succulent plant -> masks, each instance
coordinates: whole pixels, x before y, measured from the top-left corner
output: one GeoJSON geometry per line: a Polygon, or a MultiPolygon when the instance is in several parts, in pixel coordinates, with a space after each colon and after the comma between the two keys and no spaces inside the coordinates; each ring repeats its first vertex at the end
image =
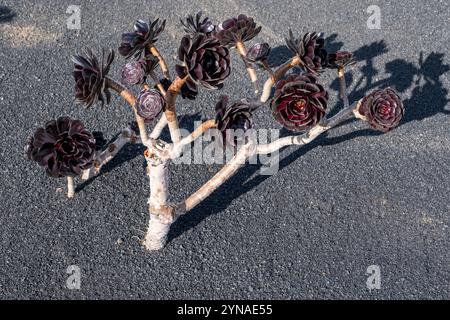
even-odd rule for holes
{"type": "MultiPolygon", "coordinates": [[[[193,83],[198,83],[208,89],[214,90],[222,88],[224,80],[229,76],[231,71],[230,66],[230,57],[229,50],[225,47],[221,45],[217,39],[202,34],[198,34],[193,38],[188,35],[184,36],[178,51],[178,59],[184,63],[176,66],[177,75],[181,78],[185,78],[188,74],[193,83]]],[[[194,86],[192,82],[186,82],[189,89],[194,90],[194,86]]]]}
{"type": "Polygon", "coordinates": [[[404,114],[404,106],[396,91],[390,88],[376,90],[361,100],[358,112],[369,122],[372,127],[383,132],[387,132],[396,127],[400,122],[404,114]]]}
{"type": "Polygon", "coordinates": [[[110,102],[111,95],[106,84],[106,77],[110,70],[111,65],[114,59],[114,51],[110,50],[107,52],[102,49],[102,54],[101,61],[98,59],[91,49],[86,49],[86,56],[74,55],[72,58],[74,65],[73,75],[75,79],[75,96],[77,101],[88,108],[99,101],[102,105],[111,103],[110,102]]]}
{"type": "Polygon", "coordinates": [[[247,60],[254,63],[262,61],[267,59],[270,53],[271,49],[270,45],[267,43],[256,43],[248,49],[246,57],[247,60]]]}
{"type": "Polygon", "coordinates": [[[157,38],[164,29],[165,27],[166,20],[161,21],[157,18],[154,22],[150,21],[148,24],[142,20],[137,20],[134,26],[134,32],[122,34],[122,40],[121,44],[119,48],[119,53],[127,59],[133,56],[137,58],[148,55],[147,49],[158,40],[157,38]]]}
{"type": "Polygon", "coordinates": [[[165,105],[165,99],[163,95],[157,90],[153,89],[148,90],[144,89],[139,94],[136,101],[135,107],[138,114],[141,117],[147,122],[151,122],[160,114],[163,109],[165,105]]]}
{"type": "Polygon", "coordinates": [[[126,64],[122,69],[121,76],[121,80],[122,84],[127,85],[136,85],[145,83],[147,77],[150,73],[154,71],[159,61],[155,56],[149,55],[137,61],[133,61],[126,64]]]}
{"type": "Polygon", "coordinates": [[[134,61],[129,63],[128,63],[122,68],[121,77],[121,82],[125,85],[135,85],[144,83],[146,79],[146,73],[144,67],[144,65],[139,61],[134,61]]]}
{"type": "Polygon", "coordinates": [[[323,68],[327,66],[327,52],[324,47],[325,41],[322,35],[314,32],[312,33],[307,33],[302,36],[298,38],[295,38],[291,30],[289,30],[289,38],[285,39],[288,48],[295,54],[299,57],[302,63],[302,67],[306,69],[309,72],[316,74],[323,68]]]}
{"type": "Polygon", "coordinates": [[[207,35],[212,35],[215,29],[215,26],[208,17],[201,19],[202,13],[202,11],[200,11],[196,14],[195,19],[192,15],[188,15],[186,19],[184,20],[180,20],[182,24],[184,27],[185,32],[186,32],[194,36],[199,33],[201,33],[207,35]]]}
{"type": "Polygon", "coordinates": [[[354,59],[353,53],[345,51],[339,51],[339,52],[328,54],[327,61],[327,67],[332,69],[336,69],[352,65],[356,63],[354,59]]]}
{"type": "Polygon", "coordinates": [[[222,45],[230,46],[234,46],[238,42],[245,42],[250,40],[257,36],[261,30],[261,26],[257,27],[253,19],[241,13],[237,18],[231,18],[226,20],[217,27],[215,37],[220,41],[222,45]]]}
{"type": "Polygon", "coordinates": [[[49,121],[45,126],[37,129],[33,135],[29,138],[25,149],[28,160],[36,161],[40,166],[44,167],[47,174],[52,177],[76,176],[81,174],[83,170],[90,168],[93,163],[93,159],[96,149],[96,140],[91,132],[87,130],[81,121],[72,119],[68,117],[61,117],[56,120],[49,121]]]}
{"type": "Polygon", "coordinates": [[[271,103],[272,109],[272,113],[276,120],[288,130],[297,131],[303,131],[311,128],[320,122],[326,113],[328,97],[328,92],[317,82],[317,78],[314,74],[305,73],[297,75],[290,75],[284,80],[279,81],[276,86],[274,97],[271,103]]]}
{"type": "Polygon", "coordinates": [[[253,127],[252,112],[257,108],[246,99],[243,99],[236,102],[231,105],[228,105],[229,100],[227,96],[222,96],[215,107],[216,113],[216,118],[215,118],[218,130],[222,133],[224,143],[231,146],[236,146],[241,143],[245,136],[240,136],[236,134],[236,130],[241,130],[245,132],[253,127]]]}

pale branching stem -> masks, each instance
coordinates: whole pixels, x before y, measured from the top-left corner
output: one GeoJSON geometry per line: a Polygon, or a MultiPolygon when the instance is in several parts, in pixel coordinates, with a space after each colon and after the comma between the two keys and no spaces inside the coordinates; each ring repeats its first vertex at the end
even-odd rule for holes
{"type": "Polygon", "coordinates": [[[325,123],[328,127],[332,128],[335,127],[340,124],[353,117],[358,118],[357,115],[358,110],[360,103],[360,101],[358,101],[343,109],[334,116],[326,120],[325,123]]]}
{"type": "Polygon", "coordinates": [[[174,145],[170,154],[170,158],[173,159],[177,158],[181,155],[183,151],[183,147],[191,143],[201,136],[207,131],[212,128],[216,128],[216,125],[215,120],[208,120],[199,126],[188,136],[187,136],[174,145]]]}
{"type": "Polygon", "coordinates": [[[262,94],[260,100],[263,104],[264,103],[269,99],[271,92],[272,88],[277,81],[281,78],[292,68],[301,64],[301,59],[297,56],[296,56],[291,59],[282,65],[271,75],[269,79],[265,82],[262,94]]]}
{"type": "Polygon", "coordinates": [[[339,67],[338,70],[338,75],[340,86],[340,95],[343,100],[344,108],[348,107],[349,105],[349,101],[347,91],[347,89],[345,77],[345,67],[339,67]]]}
{"type": "Polygon", "coordinates": [[[170,75],[168,67],[166,62],[162,55],[160,53],[155,46],[151,45],[149,49],[152,55],[154,55],[159,61],[159,65],[163,74],[166,79],[170,79],[170,75]]]}
{"type": "MultiPolygon", "coordinates": [[[[165,127],[167,126],[168,122],[165,114],[163,113],[161,117],[153,129],[149,137],[151,139],[158,139],[160,136],[165,127]]],[[[154,72],[152,72],[154,71],[150,72],[150,76],[154,82],[155,82],[158,89],[165,97],[167,93],[163,86],[154,72]]]]}
{"type": "Polygon", "coordinates": [[[187,81],[187,77],[183,78],[177,77],[171,85],[168,90],[166,94],[166,106],[165,115],[167,119],[169,127],[171,138],[174,144],[180,141],[180,136],[176,111],[176,100],[179,93],[182,87],[185,83],[187,81]]]}
{"type": "Polygon", "coordinates": [[[277,151],[287,146],[296,145],[305,145],[311,142],[317,138],[321,134],[349,119],[354,115],[354,111],[357,104],[353,104],[353,105],[343,109],[337,114],[333,118],[326,119],[311,129],[307,132],[301,135],[283,137],[269,144],[259,145],[257,147],[256,154],[269,154],[277,151]]]}
{"type": "Polygon", "coordinates": [[[101,168],[113,159],[124,146],[128,143],[140,143],[141,139],[135,135],[131,129],[128,128],[123,130],[119,136],[111,143],[107,146],[105,150],[96,154],[94,161],[94,163],[92,167],[83,171],[82,176],[82,180],[87,180],[99,174],[101,168]]]}
{"type": "Polygon", "coordinates": [[[252,65],[248,62],[246,57],[247,53],[247,50],[244,43],[242,41],[238,41],[236,44],[236,48],[244,63],[250,78],[253,85],[255,94],[259,94],[259,87],[257,75],[255,70],[252,65]]]}
{"type": "Polygon", "coordinates": [[[237,153],[233,159],[229,162],[209,181],[196,192],[186,199],[182,204],[178,205],[179,209],[176,214],[181,215],[192,209],[212,193],[236,173],[239,168],[243,166],[248,158],[256,154],[268,154],[276,151],[284,147],[292,145],[304,145],[310,143],[322,133],[350,118],[353,115],[356,103],[350,107],[344,109],[332,118],[324,121],[311,129],[306,133],[302,135],[286,137],[265,145],[258,145],[250,143],[242,147],[237,153]]]}
{"type": "MultiPolygon", "coordinates": [[[[150,165],[154,161],[151,159],[156,159],[156,163],[150,167],[149,173],[150,179],[151,195],[149,201],[150,220],[148,230],[143,244],[149,250],[159,250],[165,245],[170,227],[176,220],[180,216],[190,210],[207,197],[222,184],[235,174],[239,168],[243,166],[249,155],[254,153],[255,146],[252,142],[243,146],[228,164],[223,167],[215,176],[195,193],[180,204],[176,206],[167,204],[168,191],[167,180],[167,167],[164,160],[158,164],[158,159],[164,158],[166,151],[161,152],[155,158],[149,153],[145,156],[150,165]]],[[[155,150],[155,148],[150,149],[155,150]]]]}
{"type": "Polygon", "coordinates": [[[185,200],[182,204],[178,206],[181,210],[176,214],[181,215],[191,210],[211,194],[237,172],[245,163],[248,157],[254,154],[256,149],[256,145],[252,142],[242,146],[233,158],[212,178],[197,191],[185,200]]]}
{"type": "Polygon", "coordinates": [[[153,129],[149,137],[151,139],[158,139],[162,133],[162,132],[167,125],[168,123],[165,113],[162,113],[161,117],[153,129]]]}
{"type": "Polygon", "coordinates": [[[67,197],[69,198],[73,198],[75,193],[74,182],[74,178],[70,176],[67,176],[67,197]]]}
{"type": "Polygon", "coordinates": [[[322,133],[328,130],[330,128],[326,125],[322,124],[318,124],[318,125],[314,127],[306,133],[302,135],[284,137],[273,142],[269,144],[259,145],[257,147],[257,154],[269,154],[277,151],[285,147],[293,145],[304,145],[309,143],[322,133]]]}
{"type": "Polygon", "coordinates": [[[136,120],[139,130],[141,139],[143,143],[144,143],[148,140],[145,122],[143,118],[139,116],[135,108],[136,98],[130,91],[117,82],[110,78],[106,78],[106,82],[107,86],[115,91],[121,95],[129,104],[132,108],[134,112],[136,120]]]}

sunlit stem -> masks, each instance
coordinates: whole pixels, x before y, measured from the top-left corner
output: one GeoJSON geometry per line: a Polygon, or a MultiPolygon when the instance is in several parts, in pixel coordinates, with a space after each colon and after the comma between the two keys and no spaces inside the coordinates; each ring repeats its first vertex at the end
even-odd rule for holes
{"type": "Polygon", "coordinates": [[[236,48],[244,63],[248,73],[251,81],[253,85],[255,94],[259,94],[259,87],[257,75],[255,70],[252,65],[248,62],[246,57],[247,53],[247,49],[242,41],[238,41],[236,44],[236,48]]]}
{"type": "Polygon", "coordinates": [[[152,55],[153,55],[159,60],[159,64],[164,76],[166,79],[170,79],[170,75],[167,64],[165,60],[156,47],[152,45],[149,49],[152,55]]]}
{"type": "Polygon", "coordinates": [[[136,121],[138,126],[141,139],[144,145],[148,139],[146,128],[145,121],[142,117],[140,117],[135,108],[136,98],[130,91],[117,82],[110,78],[106,78],[106,85],[118,93],[127,101],[132,108],[134,112],[136,121]]]}
{"type": "Polygon", "coordinates": [[[165,115],[168,122],[171,138],[173,143],[176,143],[180,141],[180,136],[176,111],[176,101],[177,97],[180,92],[182,87],[188,79],[188,75],[184,78],[177,77],[173,82],[169,88],[166,94],[166,106],[165,115]]]}
{"type": "Polygon", "coordinates": [[[301,61],[299,57],[297,55],[282,65],[274,72],[271,75],[265,84],[263,90],[260,100],[263,104],[264,103],[269,99],[271,92],[272,88],[277,81],[282,77],[291,69],[296,66],[297,66],[301,65],[301,61]]]}
{"type": "Polygon", "coordinates": [[[67,197],[69,198],[73,198],[75,193],[74,182],[74,178],[70,176],[68,176],[67,179],[67,197]]]}

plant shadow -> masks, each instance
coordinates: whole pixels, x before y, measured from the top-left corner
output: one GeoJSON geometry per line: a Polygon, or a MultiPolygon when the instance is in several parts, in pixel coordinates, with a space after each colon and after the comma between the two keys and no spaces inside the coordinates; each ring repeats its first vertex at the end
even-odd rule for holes
{"type": "Polygon", "coordinates": [[[4,23],[12,21],[13,19],[16,15],[11,9],[3,5],[0,5],[0,23],[4,23]]]}
{"type": "MultiPolygon", "coordinates": [[[[348,73],[346,77],[348,85],[354,87],[349,96],[351,101],[363,98],[366,94],[375,89],[390,86],[396,89],[401,94],[408,90],[412,90],[410,98],[404,101],[406,113],[401,125],[414,121],[419,121],[440,114],[450,114],[445,108],[450,100],[447,98],[448,92],[440,78],[450,70],[450,66],[444,63],[444,54],[432,52],[426,58],[421,52],[416,64],[405,60],[397,59],[386,64],[385,71],[390,76],[381,80],[376,80],[381,71],[375,68],[375,58],[388,52],[387,45],[383,40],[361,47],[354,53],[362,75],[361,79],[354,79],[353,72],[348,73]]],[[[187,231],[195,227],[207,217],[219,213],[227,208],[232,201],[245,194],[265,181],[270,177],[257,174],[262,165],[248,165],[240,169],[239,173],[231,178],[206,199],[186,215],[179,218],[170,229],[168,241],[172,241],[187,231]]],[[[359,137],[383,135],[383,133],[369,129],[364,129],[331,138],[325,135],[287,155],[280,161],[279,172],[290,165],[300,157],[319,145],[326,146],[335,145],[345,141],[359,137]]],[[[278,66],[289,57],[289,52],[284,45],[273,50],[273,57],[268,59],[271,66],[278,66]]],[[[332,35],[332,46],[335,52],[341,49],[342,43],[336,41],[336,36],[332,35]]],[[[337,80],[332,83],[332,89],[339,91],[339,84],[337,80]]],[[[280,135],[285,137],[293,133],[283,129],[280,135]]],[[[336,113],[338,108],[333,108],[332,113],[336,113]]],[[[354,120],[349,120],[342,125],[354,120]]]]}

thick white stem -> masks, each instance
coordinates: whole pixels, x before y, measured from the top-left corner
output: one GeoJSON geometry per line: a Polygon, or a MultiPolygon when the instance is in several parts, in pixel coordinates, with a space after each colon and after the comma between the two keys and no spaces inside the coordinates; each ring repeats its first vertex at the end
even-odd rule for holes
{"type": "Polygon", "coordinates": [[[137,121],[140,137],[141,139],[143,144],[147,143],[148,137],[146,129],[145,120],[141,117],[139,115],[137,112],[138,111],[135,111],[136,123],[137,121]]]}
{"type": "Polygon", "coordinates": [[[149,164],[148,171],[151,193],[148,202],[149,204],[150,218],[148,230],[143,244],[147,250],[158,250],[164,247],[167,241],[167,235],[169,231],[171,223],[164,222],[159,219],[158,214],[165,209],[168,197],[168,175],[166,163],[164,162],[155,165],[149,164]]]}
{"type": "Polygon", "coordinates": [[[322,133],[326,131],[331,127],[326,126],[328,125],[319,124],[303,135],[294,136],[290,136],[282,138],[272,143],[263,145],[258,145],[257,150],[257,154],[269,154],[279,150],[284,147],[292,145],[304,145],[309,143],[322,133]]]}
{"type": "Polygon", "coordinates": [[[67,195],[68,198],[73,198],[75,193],[74,184],[74,178],[70,176],[68,176],[67,179],[67,184],[68,188],[67,195]]]}
{"type": "Polygon", "coordinates": [[[156,216],[150,214],[150,219],[147,233],[145,239],[143,243],[147,250],[154,251],[162,249],[165,245],[167,241],[167,236],[171,225],[162,223],[156,216]]]}
{"type": "Polygon", "coordinates": [[[180,133],[177,121],[170,121],[172,122],[168,122],[169,131],[171,132],[171,135],[173,143],[177,143],[180,141],[181,137],[180,138],[180,133]]]}
{"type": "Polygon", "coordinates": [[[345,77],[345,68],[343,67],[339,67],[338,71],[338,75],[340,87],[340,95],[343,100],[344,108],[347,108],[349,105],[349,98],[348,98],[346,82],[345,77]]]}
{"type": "Polygon", "coordinates": [[[247,71],[249,75],[251,81],[254,89],[254,92],[256,95],[259,94],[259,85],[257,75],[255,69],[252,67],[247,67],[247,71]]]}

